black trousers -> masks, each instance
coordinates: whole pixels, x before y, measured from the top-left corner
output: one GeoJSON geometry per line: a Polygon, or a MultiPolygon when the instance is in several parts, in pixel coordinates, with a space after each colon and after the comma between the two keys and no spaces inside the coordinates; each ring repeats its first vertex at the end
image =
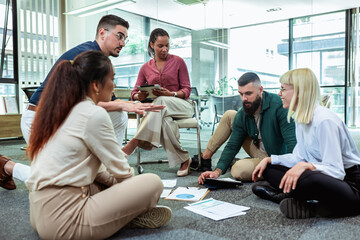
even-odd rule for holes
{"type": "MultiPolygon", "coordinates": [[[[303,173],[298,180],[297,185],[295,190],[291,190],[289,197],[295,198],[301,200],[316,200],[330,212],[332,216],[348,216],[360,214],[360,165],[356,165],[346,170],[346,175],[344,180],[340,180],[324,174],[318,171],[312,171],[308,170],[303,173]]],[[[263,174],[264,177],[273,187],[278,188],[282,178],[289,168],[279,165],[273,165],[269,164],[263,174]]]]}

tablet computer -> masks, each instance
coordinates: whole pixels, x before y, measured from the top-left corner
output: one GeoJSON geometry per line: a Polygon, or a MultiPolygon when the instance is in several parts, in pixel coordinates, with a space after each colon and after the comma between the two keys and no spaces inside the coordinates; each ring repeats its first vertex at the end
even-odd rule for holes
{"type": "Polygon", "coordinates": [[[146,97],[149,98],[154,98],[156,97],[152,92],[153,89],[161,89],[160,85],[159,84],[155,84],[153,85],[149,85],[137,86],[137,89],[140,91],[145,91],[149,93],[150,94],[146,97]]]}
{"type": "Polygon", "coordinates": [[[216,178],[218,179],[210,178],[206,178],[203,185],[210,189],[229,188],[236,188],[242,185],[244,184],[242,182],[238,180],[234,180],[229,178],[216,178]]]}

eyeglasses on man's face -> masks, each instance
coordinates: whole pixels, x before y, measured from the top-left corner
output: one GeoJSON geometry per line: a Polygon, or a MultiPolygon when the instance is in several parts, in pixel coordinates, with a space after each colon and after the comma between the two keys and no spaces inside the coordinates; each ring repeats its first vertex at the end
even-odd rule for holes
{"type": "Polygon", "coordinates": [[[116,36],[118,41],[120,42],[124,42],[126,44],[128,43],[129,39],[126,38],[128,37],[124,36],[126,35],[120,32],[116,33],[115,33],[111,31],[108,29],[103,29],[115,35],[116,36]]]}

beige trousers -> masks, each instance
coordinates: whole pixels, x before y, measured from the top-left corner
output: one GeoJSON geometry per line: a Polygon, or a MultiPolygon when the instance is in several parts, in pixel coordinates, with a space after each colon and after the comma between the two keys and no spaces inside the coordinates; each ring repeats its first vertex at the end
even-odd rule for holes
{"type": "MultiPolygon", "coordinates": [[[[266,153],[258,149],[253,143],[252,139],[248,136],[243,143],[242,147],[245,151],[251,158],[239,160],[232,166],[231,171],[231,175],[235,178],[239,180],[246,181],[252,181],[252,173],[256,166],[263,158],[267,157],[266,153]]],[[[227,110],[224,114],[219,123],[213,135],[208,142],[207,147],[211,152],[215,153],[226,141],[230,137],[232,130],[232,126],[235,116],[237,112],[234,110],[227,110]]]]}
{"type": "Polygon", "coordinates": [[[118,231],[133,219],[138,216],[148,211],[156,206],[163,189],[162,181],[156,174],[143,174],[125,180],[101,191],[97,184],[93,184],[82,187],[73,187],[69,186],[61,187],[48,187],[41,190],[29,193],[30,207],[30,218],[31,224],[34,229],[39,235],[41,239],[104,239],[109,237],[118,231]]]}
{"type": "Polygon", "coordinates": [[[180,136],[178,124],[173,120],[193,117],[194,112],[191,101],[173,97],[162,96],[156,98],[152,103],[159,105],[165,105],[166,107],[159,112],[148,112],[141,122],[137,132],[134,137],[135,139],[151,143],[156,149],[161,144],[166,151],[170,167],[174,167],[186,161],[190,158],[189,153],[183,149],[179,140],[180,136]]]}

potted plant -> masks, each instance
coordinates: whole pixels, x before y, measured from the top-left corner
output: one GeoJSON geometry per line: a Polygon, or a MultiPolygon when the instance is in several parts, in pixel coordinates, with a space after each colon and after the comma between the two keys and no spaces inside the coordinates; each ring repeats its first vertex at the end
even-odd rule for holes
{"type": "Polygon", "coordinates": [[[236,81],[236,79],[235,77],[227,78],[227,76],[224,76],[224,77],[220,79],[217,81],[218,85],[215,89],[211,88],[209,88],[206,90],[205,91],[206,94],[210,96],[210,95],[214,94],[218,96],[221,96],[234,95],[235,90],[236,91],[233,86],[232,86],[228,84],[232,81],[236,81]],[[230,93],[229,95],[229,90],[231,90],[230,93]]]}

